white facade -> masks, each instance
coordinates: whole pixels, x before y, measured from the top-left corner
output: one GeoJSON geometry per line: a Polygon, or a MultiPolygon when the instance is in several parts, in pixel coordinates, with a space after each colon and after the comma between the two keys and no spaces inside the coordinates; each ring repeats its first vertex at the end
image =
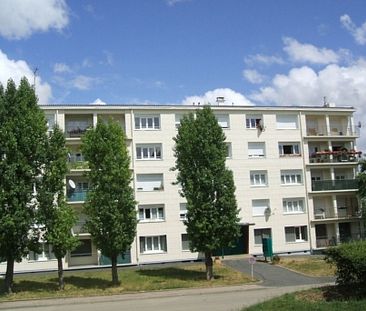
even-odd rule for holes
{"type": "MultiPolygon", "coordinates": [[[[262,254],[262,237],[272,237],[273,253],[311,252],[350,239],[360,238],[359,211],[355,178],[358,155],[355,143],[357,135],[353,120],[354,109],[346,107],[262,107],[211,106],[225,134],[228,146],[227,166],[233,171],[236,188],[236,195],[242,226],[242,234],[234,253],[262,254]]],[[[74,183],[76,189],[67,189],[68,200],[78,213],[80,219],[73,231],[84,241],[80,247],[65,259],[65,266],[109,264],[91,242],[89,233],[83,231],[84,217],[82,207],[88,187],[88,181],[84,175],[87,166],[80,151],[81,137],[89,127],[95,126],[98,120],[116,119],[125,130],[134,178],[135,197],[138,202],[136,209],[138,218],[137,235],[130,252],[123,262],[137,264],[198,259],[199,255],[186,249],[188,244],[183,221],[185,214],[185,200],[178,194],[178,185],[173,185],[176,175],[170,170],[175,164],[173,139],[182,116],[200,107],[194,106],[42,106],[51,127],[56,122],[65,132],[67,144],[70,150],[69,164],[71,169],[67,177],[67,184],[74,183]]],[[[57,264],[51,255],[43,254],[40,258],[31,257],[16,265],[16,270],[57,269],[57,264]]],[[[0,266],[0,272],[5,271],[6,267],[3,262],[0,266]]]]}

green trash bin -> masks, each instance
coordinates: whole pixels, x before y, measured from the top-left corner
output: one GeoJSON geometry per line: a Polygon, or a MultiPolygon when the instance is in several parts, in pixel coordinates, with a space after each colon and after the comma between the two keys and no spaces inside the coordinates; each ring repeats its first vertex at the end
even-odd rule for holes
{"type": "Polygon", "coordinates": [[[272,260],[273,254],[272,239],[270,238],[262,238],[262,243],[263,257],[264,255],[266,262],[268,257],[272,260]]]}

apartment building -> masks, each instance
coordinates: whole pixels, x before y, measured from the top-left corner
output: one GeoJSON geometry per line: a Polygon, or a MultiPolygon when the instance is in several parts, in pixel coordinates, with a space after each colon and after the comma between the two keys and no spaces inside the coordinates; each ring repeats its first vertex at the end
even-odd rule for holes
{"type": "MultiPolygon", "coordinates": [[[[274,253],[312,252],[353,239],[360,239],[360,211],[355,178],[360,153],[356,146],[358,131],[353,118],[354,109],[350,107],[307,107],[211,106],[225,134],[228,148],[226,164],[234,173],[238,206],[240,210],[241,236],[233,249],[218,250],[217,254],[262,254],[262,237],[272,237],[274,253]]],[[[72,230],[79,238],[82,244],[65,258],[65,267],[109,264],[110,260],[96,249],[89,234],[83,227],[86,219],[83,213],[83,205],[89,186],[87,177],[88,165],[83,156],[80,148],[82,135],[99,121],[111,118],[118,122],[126,133],[126,141],[131,158],[131,167],[137,204],[136,213],[139,220],[136,237],[129,252],[119,258],[119,263],[140,264],[198,259],[200,254],[189,252],[189,244],[183,221],[186,216],[186,202],[179,194],[179,185],[173,185],[177,174],[169,169],[174,166],[173,140],[183,116],[201,107],[188,106],[62,105],[41,106],[47,117],[50,132],[56,122],[64,131],[69,152],[68,163],[70,170],[66,178],[66,191],[68,204],[72,205],[78,216],[78,222],[72,230]]],[[[31,254],[14,268],[17,270],[57,269],[57,264],[52,253],[52,246],[45,244],[41,254],[31,254]]],[[[0,273],[6,270],[4,262],[0,267],[0,273]]]]}

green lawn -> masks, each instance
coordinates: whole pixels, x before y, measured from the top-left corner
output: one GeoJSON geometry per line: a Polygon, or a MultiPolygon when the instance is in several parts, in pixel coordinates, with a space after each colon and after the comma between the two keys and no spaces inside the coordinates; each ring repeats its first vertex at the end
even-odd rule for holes
{"type": "Polygon", "coordinates": [[[355,311],[366,310],[366,295],[357,293],[354,289],[348,289],[344,290],[340,289],[335,286],[330,286],[326,287],[313,289],[290,294],[286,294],[280,297],[269,300],[263,303],[258,304],[251,307],[242,309],[242,311],[275,311],[279,310],[284,311],[306,311],[310,310],[323,311],[355,311]]]}
{"type": "Polygon", "coordinates": [[[289,256],[287,257],[281,257],[278,265],[282,266],[289,269],[302,273],[306,275],[319,277],[324,276],[335,276],[335,267],[330,264],[326,263],[323,256],[289,256]]]}
{"type": "Polygon", "coordinates": [[[111,273],[110,269],[100,270],[90,270],[82,272],[69,271],[65,273],[65,281],[66,285],[64,291],[57,291],[57,273],[18,275],[15,275],[14,294],[6,295],[3,291],[3,284],[4,280],[0,278],[0,301],[39,298],[75,297],[82,296],[107,295],[120,294],[130,292],[149,291],[182,288],[222,286],[243,284],[252,282],[250,277],[225,266],[221,265],[214,265],[214,271],[215,279],[209,282],[205,280],[205,267],[203,263],[190,264],[170,266],[162,268],[153,268],[146,266],[138,268],[119,268],[120,287],[111,287],[111,273]]]}

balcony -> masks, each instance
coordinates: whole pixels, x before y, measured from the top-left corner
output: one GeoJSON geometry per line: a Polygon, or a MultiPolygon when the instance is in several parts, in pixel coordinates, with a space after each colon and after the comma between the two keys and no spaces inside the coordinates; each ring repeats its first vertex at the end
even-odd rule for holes
{"type": "Polygon", "coordinates": [[[311,154],[309,159],[311,164],[312,163],[334,163],[353,162],[357,162],[358,160],[361,156],[362,152],[360,151],[356,151],[352,150],[348,151],[347,150],[343,150],[341,151],[325,151],[315,152],[311,154]]]}
{"type": "Polygon", "coordinates": [[[319,248],[325,248],[331,246],[335,246],[344,243],[348,243],[348,242],[360,240],[360,235],[358,234],[350,234],[346,235],[338,235],[337,237],[333,236],[316,236],[316,247],[319,248]]]}
{"type": "Polygon", "coordinates": [[[67,201],[70,202],[82,202],[86,200],[88,190],[77,190],[77,189],[73,191],[69,190],[67,193],[67,201]]]}
{"type": "Polygon", "coordinates": [[[72,230],[74,234],[88,234],[88,233],[85,227],[85,221],[81,221],[77,222],[73,227],[72,230]]]}
{"type": "Polygon", "coordinates": [[[358,188],[358,181],[354,179],[345,179],[341,180],[318,180],[312,181],[312,191],[326,191],[345,190],[357,190],[358,188]]]}
{"type": "Polygon", "coordinates": [[[69,169],[88,169],[89,167],[89,163],[86,161],[85,160],[82,154],[78,153],[76,154],[69,154],[68,157],[68,162],[67,164],[69,169]]]}

